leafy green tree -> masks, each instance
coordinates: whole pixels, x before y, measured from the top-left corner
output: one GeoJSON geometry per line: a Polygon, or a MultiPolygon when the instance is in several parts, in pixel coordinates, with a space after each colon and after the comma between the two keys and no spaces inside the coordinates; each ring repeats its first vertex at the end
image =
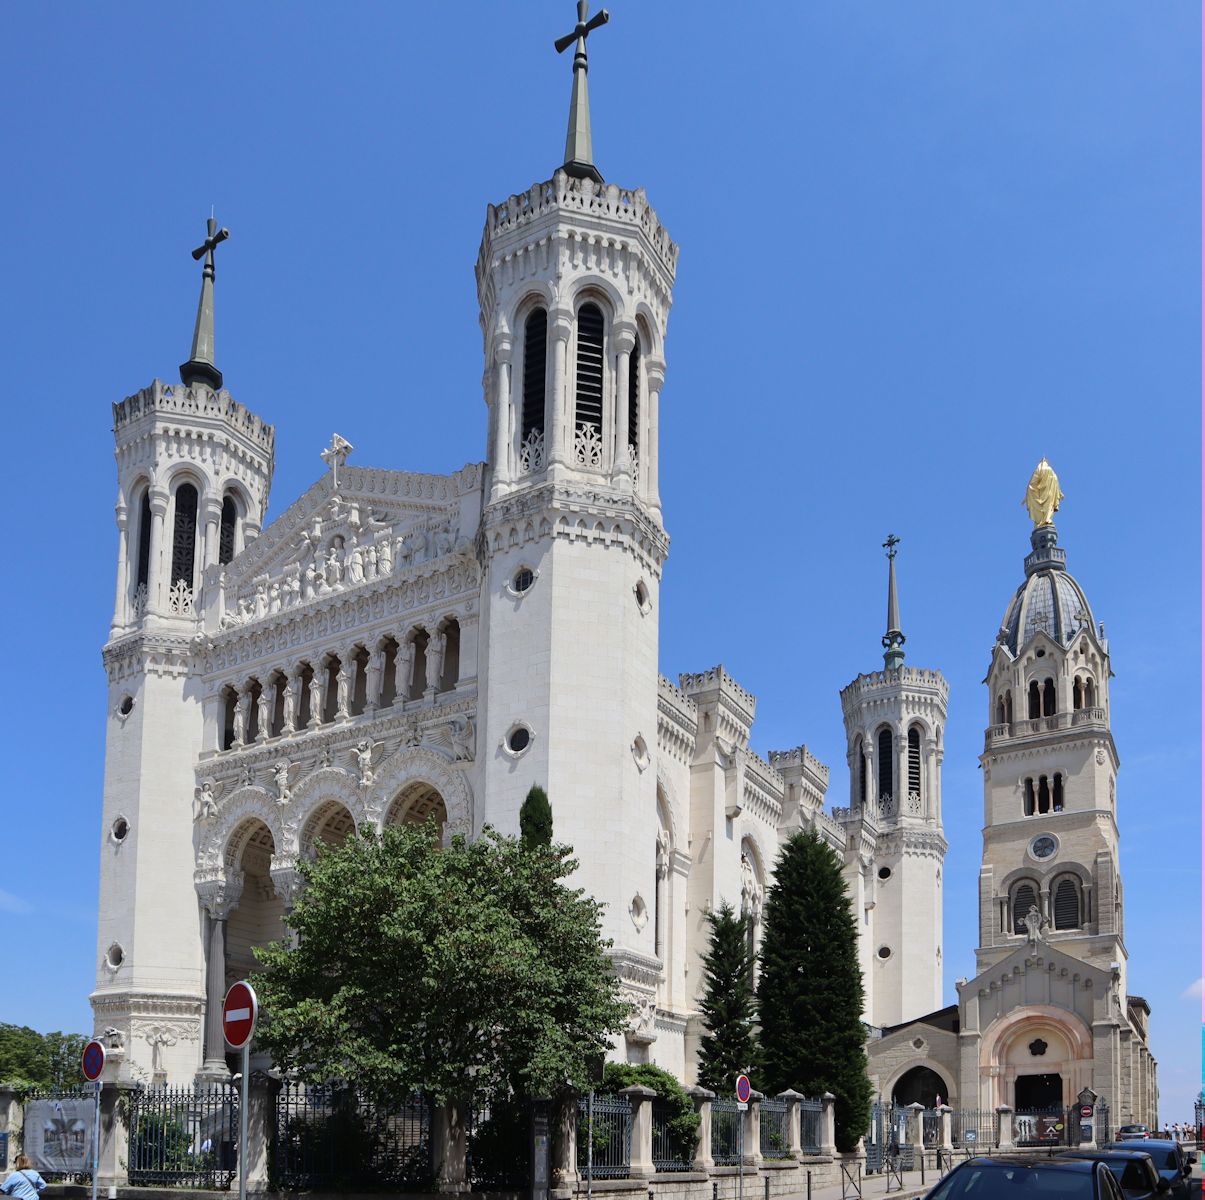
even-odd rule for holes
{"type": "Polygon", "coordinates": [[[723,1096],[733,1092],[735,1075],[749,1069],[759,1058],[753,1007],[753,959],[749,949],[749,926],[746,918],[734,911],[730,904],[724,903],[718,910],[707,914],[710,931],[709,949],[703,963],[703,996],[698,1004],[708,1030],[700,1040],[698,1055],[698,1078],[701,1085],[723,1096]]]}
{"type": "Polygon", "coordinates": [[[547,846],[551,844],[553,835],[553,820],[550,802],[544,790],[537,785],[532,785],[521,807],[520,814],[521,842],[526,847],[540,845],[547,846]]]}
{"type": "Polygon", "coordinates": [[[852,1150],[868,1126],[871,1096],[862,1019],[863,985],[857,954],[857,928],[837,857],[813,830],[797,832],[783,847],[764,909],[757,1002],[763,1060],[758,1083],[769,1095],[790,1087],[814,1097],[830,1090],[835,1096],[836,1145],[842,1151],[852,1150]]]}
{"type": "Polygon", "coordinates": [[[33,1085],[51,1088],[69,1086],[81,1081],[80,1060],[87,1039],[78,1034],[65,1034],[58,1031],[42,1034],[28,1027],[0,1023],[0,1081],[33,1085]]]}
{"type": "Polygon", "coordinates": [[[358,834],[301,866],[306,885],[287,922],[297,934],[296,943],[278,942],[258,953],[266,971],[255,978],[263,1016],[258,1039],[279,1065],[312,1082],[352,1078],[380,1101],[395,1101],[420,1088],[438,1098],[485,1102],[501,1095],[548,1095],[564,1084],[587,1087],[591,1064],[624,1026],[629,1012],[619,997],[600,933],[600,906],[563,882],[576,865],[567,846],[527,846],[488,829],[473,843],[460,836],[441,849],[433,821],[423,826],[390,827],[381,834],[358,834]]]}
{"type": "Polygon", "coordinates": [[[598,1090],[614,1095],[627,1087],[639,1085],[651,1088],[657,1093],[657,1097],[668,1109],[668,1135],[677,1156],[688,1162],[693,1159],[697,1138],[700,1118],[689,1096],[674,1075],[652,1064],[634,1064],[609,1062],[605,1065],[603,1081],[598,1090]]]}

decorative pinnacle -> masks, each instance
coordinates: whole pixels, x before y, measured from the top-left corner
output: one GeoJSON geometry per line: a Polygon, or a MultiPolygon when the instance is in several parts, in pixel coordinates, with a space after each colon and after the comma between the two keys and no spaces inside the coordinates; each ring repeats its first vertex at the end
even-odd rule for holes
{"type": "Polygon", "coordinates": [[[230,236],[227,228],[218,229],[213,215],[208,220],[206,241],[192,252],[193,260],[205,259],[200,296],[190,359],[180,366],[181,381],[186,385],[203,382],[216,391],[222,386],[223,377],[214,362],[214,290],[215,268],[214,249],[230,236]]]}
{"type": "Polygon", "coordinates": [[[563,169],[568,175],[579,178],[589,178],[601,185],[603,178],[593,161],[587,78],[588,66],[586,39],[592,31],[609,21],[609,13],[605,8],[587,21],[588,0],[578,0],[577,6],[578,20],[574,31],[556,40],[554,46],[559,54],[576,42],[573,64],[573,81],[563,169]]]}
{"type": "Polygon", "coordinates": [[[890,533],[883,546],[886,550],[889,561],[889,577],[887,623],[887,631],[881,640],[885,650],[884,657],[886,669],[897,670],[902,666],[905,657],[903,647],[906,639],[900,627],[899,609],[894,561],[898,552],[896,548],[901,540],[890,533]]]}

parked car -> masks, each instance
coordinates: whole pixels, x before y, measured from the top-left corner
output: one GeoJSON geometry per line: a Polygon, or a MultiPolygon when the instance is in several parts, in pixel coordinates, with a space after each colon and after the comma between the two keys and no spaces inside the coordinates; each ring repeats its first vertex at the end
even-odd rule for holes
{"type": "Polygon", "coordinates": [[[1143,1124],[1122,1125],[1116,1130],[1115,1141],[1141,1140],[1151,1138],[1151,1132],[1148,1126],[1143,1124]]]}
{"type": "Polygon", "coordinates": [[[1100,1161],[1055,1157],[1034,1153],[1005,1159],[978,1157],[967,1160],[950,1171],[926,1196],[923,1200],[1013,1200],[1024,1192],[1034,1196],[1039,1194],[1062,1200],[1126,1200],[1122,1190],[1106,1164],[1100,1161]]]}
{"type": "MultiPolygon", "coordinates": [[[[1182,1146],[1173,1140],[1148,1138],[1142,1142],[1141,1150],[1152,1158],[1156,1170],[1169,1184],[1169,1200],[1188,1200],[1191,1169],[1196,1160],[1196,1155],[1186,1152],[1182,1146]]],[[[1132,1142],[1112,1142],[1101,1148],[1107,1150],[1119,1149],[1134,1149],[1132,1142]]]]}
{"type": "Polygon", "coordinates": [[[1058,1157],[1103,1162],[1114,1176],[1128,1200],[1157,1200],[1171,1190],[1171,1183],[1159,1174],[1150,1155],[1144,1150],[1069,1150],[1061,1152],[1058,1157]]]}

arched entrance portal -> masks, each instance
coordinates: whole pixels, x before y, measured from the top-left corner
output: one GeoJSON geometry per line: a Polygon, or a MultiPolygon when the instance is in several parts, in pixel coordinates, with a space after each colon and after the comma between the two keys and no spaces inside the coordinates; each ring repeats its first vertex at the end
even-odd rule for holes
{"type": "Polygon", "coordinates": [[[904,1107],[914,1103],[919,1103],[928,1109],[936,1108],[940,1104],[949,1102],[949,1090],[941,1076],[929,1067],[923,1066],[915,1066],[904,1073],[893,1088],[892,1099],[894,1104],[904,1107]]]}
{"type": "Polygon", "coordinates": [[[340,846],[355,829],[354,818],[346,806],[339,801],[331,799],[319,805],[307,820],[301,834],[300,847],[302,855],[307,858],[314,858],[319,843],[329,846],[340,846]]]}
{"type": "Polygon", "coordinates": [[[447,810],[442,796],[433,786],[423,781],[414,781],[401,790],[390,805],[385,818],[385,825],[422,824],[433,816],[438,826],[439,836],[442,842],[447,821],[447,810]]]}

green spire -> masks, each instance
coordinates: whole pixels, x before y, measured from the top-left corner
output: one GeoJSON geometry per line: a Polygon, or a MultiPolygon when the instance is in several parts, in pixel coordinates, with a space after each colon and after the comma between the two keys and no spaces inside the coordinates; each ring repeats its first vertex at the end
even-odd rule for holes
{"type": "Polygon", "coordinates": [[[211,216],[208,220],[206,241],[191,253],[194,260],[205,259],[200,296],[190,359],[180,367],[181,381],[188,386],[202,381],[216,391],[222,386],[223,378],[214,361],[214,285],[215,273],[214,248],[229,237],[229,229],[217,229],[215,218],[211,216]]]}
{"type": "Polygon", "coordinates": [[[894,561],[897,553],[896,547],[900,540],[892,533],[883,545],[886,550],[889,561],[889,573],[887,631],[882,639],[882,644],[885,649],[884,658],[886,670],[898,670],[903,664],[905,657],[903,646],[906,640],[900,626],[899,609],[894,561]]]}
{"type": "Polygon", "coordinates": [[[558,54],[576,43],[573,65],[573,82],[563,168],[571,177],[590,178],[601,185],[603,178],[593,161],[587,77],[588,67],[586,40],[590,32],[609,21],[609,13],[605,8],[587,21],[588,0],[578,0],[577,6],[578,20],[574,32],[558,39],[554,44],[558,54]]]}

